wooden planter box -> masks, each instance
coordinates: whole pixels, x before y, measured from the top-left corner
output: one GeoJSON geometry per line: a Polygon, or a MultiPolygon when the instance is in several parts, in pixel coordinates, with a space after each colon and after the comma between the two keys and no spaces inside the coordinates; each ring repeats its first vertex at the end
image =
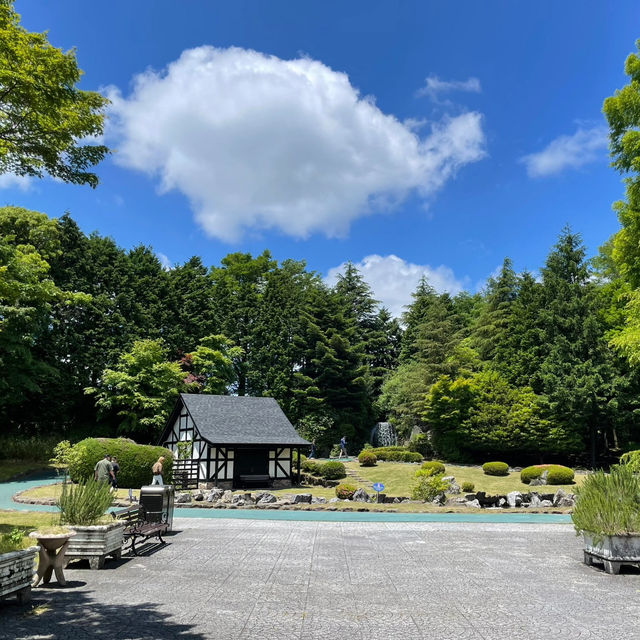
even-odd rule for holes
{"type": "Polygon", "coordinates": [[[603,536],[599,539],[595,534],[584,532],[584,563],[590,566],[596,563],[603,564],[606,572],[610,574],[618,574],[622,564],[640,565],[640,534],[636,534],[621,536],[603,536]]]}
{"type": "Polygon", "coordinates": [[[114,522],[113,524],[85,526],[71,525],[68,526],[78,533],[71,539],[65,555],[66,559],[65,566],[69,562],[79,559],[88,559],[91,569],[99,569],[103,567],[107,555],[119,560],[122,551],[125,522],[114,522]]]}
{"type": "Polygon", "coordinates": [[[31,596],[31,585],[35,571],[35,558],[39,550],[39,546],[33,546],[26,549],[0,555],[0,598],[15,594],[20,604],[28,602],[31,596]]]}

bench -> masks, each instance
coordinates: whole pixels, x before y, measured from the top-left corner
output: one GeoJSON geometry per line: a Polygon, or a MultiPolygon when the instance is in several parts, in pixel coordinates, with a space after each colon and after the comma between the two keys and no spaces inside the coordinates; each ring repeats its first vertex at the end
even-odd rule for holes
{"type": "Polygon", "coordinates": [[[239,475],[239,480],[240,488],[246,489],[249,488],[258,488],[271,487],[272,483],[272,480],[269,475],[259,475],[256,474],[252,475],[239,475]]]}
{"type": "Polygon", "coordinates": [[[146,513],[144,507],[138,504],[122,509],[111,512],[111,515],[115,518],[125,522],[125,528],[123,534],[125,544],[129,541],[133,555],[138,555],[136,548],[136,541],[141,537],[145,543],[150,538],[157,537],[161,545],[167,544],[162,538],[162,534],[168,530],[168,524],[159,522],[151,522],[147,520],[146,513]]]}

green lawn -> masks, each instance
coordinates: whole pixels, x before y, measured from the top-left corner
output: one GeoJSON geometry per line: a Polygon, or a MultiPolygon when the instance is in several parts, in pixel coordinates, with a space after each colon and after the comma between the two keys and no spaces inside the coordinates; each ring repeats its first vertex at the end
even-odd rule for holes
{"type": "Polygon", "coordinates": [[[17,460],[2,460],[0,463],[0,482],[4,482],[10,480],[16,476],[25,474],[32,472],[50,468],[53,469],[53,466],[42,462],[37,462],[17,460]]]}
{"type": "MultiPolygon", "coordinates": [[[[56,483],[33,488],[27,491],[22,494],[23,497],[32,498],[59,499],[62,489],[62,483],[56,483]]],[[[128,489],[119,488],[116,495],[118,499],[124,500],[128,499],[128,489]]],[[[136,498],[139,498],[139,490],[135,489],[133,493],[136,498]]]]}

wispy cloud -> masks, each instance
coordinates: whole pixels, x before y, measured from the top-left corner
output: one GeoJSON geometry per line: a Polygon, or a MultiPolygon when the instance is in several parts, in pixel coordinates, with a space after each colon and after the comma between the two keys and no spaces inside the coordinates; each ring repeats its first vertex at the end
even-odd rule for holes
{"type": "Polygon", "coordinates": [[[605,151],[608,145],[608,136],[606,127],[598,126],[588,129],[580,128],[572,135],[563,135],[554,139],[541,151],[523,156],[519,161],[525,165],[529,176],[533,178],[544,177],[562,172],[567,169],[576,169],[606,156],[605,151]]]}
{"type": "Polygon", "coordinates": [[[425,85],[417,91],[417,96],[427,96],[433,100],[437,100],[440,95],[453,92],[462,92],[481,93],[481,84],[479,79],[475,77],[470,77],[465,80],[443,80],[435,75],[430,75],[425,80],[425,85]]]}
{"type": "Polygon", "coordinates": [[[156,252],[156,255],[162,265],[163,269],[166,271],[170,271],[172,268],[172,264],[169,258],[164,254],[160,252],[156,252]]]}
{"type": "Polygon", "coordinates": [[[0,189],[18,188],[22,191],[27,191],[31,185],[31,178],[28,176],[19,176],[12,173],[0,174],[0,189]]]}

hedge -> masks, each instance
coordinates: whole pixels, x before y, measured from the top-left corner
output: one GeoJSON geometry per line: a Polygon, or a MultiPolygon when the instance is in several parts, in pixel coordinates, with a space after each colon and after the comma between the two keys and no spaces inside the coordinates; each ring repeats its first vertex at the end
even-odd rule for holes
{"type": "Polygon", "coordinates": [[[574,471],[567,467],[561,465],[549,464],[543,465],[536,465],[524,468],[521,472],[521,482],[528,484],[534,479],[541,477],[544,472],[548,470],[547,480],[547,484],[553,485],[564,484],[572,484],[574,477],[574,471]]]}
{"type": "Polygon", "coordinates": [[[368,450],[364,450],[358,455],[358,460],[361,466],[370,467],[376,465],[377,461],[377,457],[372,451],[368,450]]]}
{"type": "Polygon", "coordinates": [[[128,439],[88,438],[73,446],[70,458],[69,471],[70,477],[75,483],[93,477],[95,464],[107,454],[117,457],[120,470],[117,476],[119,486],[127,488],[136,488],[150,484],[152,477],[152,467],[159,457],[164,456],[165,460],[163,467],[163,480],[170,484],[172,477],[173,455],[171,451],[163,447],[146,445],[139,445],[128,439]]]}
{"type": "Polygon", "coordinates": [[[442,462],[438,461],[430,461],[428,462],[424,462],[421,467],[421,470],[428,472],[431,475],[444,474],[446,470],[445,466],[442,462]]]}
{"type": "Polygon", "coordinates": [[[376,455],[377,460],[403,462],[420,462],[424,459],[421,453],[409,451],[408,448],[399,446],[392,446],[388,447],[381,447],[366,450],[376,455]]]}
{"type": "Polygon", "coordinates": [[[326,479],[341,479],[346,477],[346,469],[343,463],[335,461],[331,461],[318,465],[319,469],[318,471],[319,475],[326,479]]]}
{"type": "Polygon", "coordinates": [[[487,475],[494,476],[509,476],[509,467],[507,463],[503,462],[496,461],[494,462],[487,462],[482,465],[483,472],[487,475]]]}
{"type": "Polygon", "coordinates": [[[345,483],[341,483],[336,487],[335,492],[337,497],[341,499],[351,499],[357,489],[356,486],[349,484],[345,483]]]}

